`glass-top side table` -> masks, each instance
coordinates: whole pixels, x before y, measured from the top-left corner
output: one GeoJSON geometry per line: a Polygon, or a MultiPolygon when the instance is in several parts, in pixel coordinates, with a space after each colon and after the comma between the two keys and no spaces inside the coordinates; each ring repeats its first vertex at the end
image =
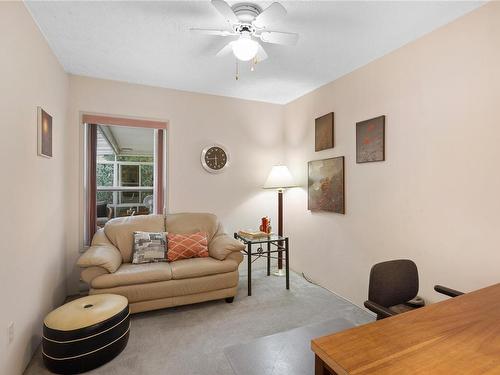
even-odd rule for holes
{"type": "Polygon", "coordinates": [[[251,281],[252,263],[256,260],[262,257],[267,257],[267,276],[270,276],[271,259],[278,259],[278,257],[273,254],[285,252],[285,271],[286,289],[290,289],[289,284],[289,241],[288,237],[279,236],[275,234],[264,237],[254,238],[250,238],[242,236],[237,233],[234,233],[234,238],[241,241],[246,245],[246,249],[242,251],[247,257],[247,274],[248,296],[252,295],[251,281]],[[253,245],[255,245],[257,249],[253,250],[253,245]]]}

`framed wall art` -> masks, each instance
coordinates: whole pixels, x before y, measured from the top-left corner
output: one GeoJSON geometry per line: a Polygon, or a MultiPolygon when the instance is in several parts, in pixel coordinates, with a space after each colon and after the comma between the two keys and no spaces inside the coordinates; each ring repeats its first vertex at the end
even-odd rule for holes
{"type": "Polygon", "coordinates": [[[344,156],[326,159],[313,161],[308,162],[308,209],[312,211],[329,211],[341,214],[345,214],[344,174],[344,156]]]}
{"type": "Polygon", "coordinates": [[[315,151],[319,151],[332,148],[334,147],[334,113],[332,112],[320,117],[315,120],[315,151]]]}
{"type": "Polygon", "coordinates": [[[356,163],[363,163],[381,161],[385,161],[385,116],[381,116],[368,120],[356,123],[356,163]]]}
{"type": "Polygon", "coordinates": [[[38,145],[37,149],[38,155],[49,158],[53,157],[52,156],[52,117],[39,106],[37,109],[37,116],[38,138],[38,145]]]}

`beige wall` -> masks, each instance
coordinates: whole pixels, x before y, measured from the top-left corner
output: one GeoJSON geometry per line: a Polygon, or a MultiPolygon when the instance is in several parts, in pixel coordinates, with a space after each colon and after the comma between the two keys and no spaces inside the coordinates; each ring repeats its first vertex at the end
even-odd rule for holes
{"type": "Polygon", "coordinates": [[[500,3],[491,3],[458,20],[287,105],[285,117],[287,159],[294,172],[306,187],[307,161],[345,155],[346,197],[346,216],[330,213],[313,213],[307,210],[307,188],[290,190],[287,194],[286,231],[292,235],[292,266],[308,275],[329,289],[361,305],[366,298],[370,266],[377,262],[395,258],[411,258],[418,264],[421,281],[421,295],[432,301],[439,298],[432,288],[437,282],[466,292],[500,281],[500,254],[498,240],[500,201],[500,118],[498,110],[500,98],[500,3]],[[355,164],[355,122],[386,114],[386,162],[355,164]],[[335,149],[314,153],[314,118],[331,111],[335,112],[335,149]]]}
{"type": "Polygon", "coordinates": [[[66,157],[65,150],[66,124],[66,103],[68,92],[68,79],[22,2],[0,2],[0,44],[1,48],[0,69],[0,158],[2,165],[0,192],[1,199],[0,236],[1,240],[0,285],[1,304],[0,313],[0,374],[20,374],[40,341],[42,320],[45,314],[64,300],[65,292],[66,219],[69,215],[66,203],[66,157]],[[41,106],[53,116],[53,158],[49,159],[37,156],[37,106],[41,106]],[[14,342],[8,343],[8,326],[11,321],[15,324],[14,342]]]}
{"type": "Polygon", "coordinates": [[[254,227],[262,215],[275,216],[276,195],[271,191],[264,191],[261,187],[272,165],[283,161],[283,106],[276,105],[74,76],[65,74],[22,3],[0,3],[0,43],[3,53],[0,62],[1,101],[0,102],[2,131],[0,154],[4,162],[2,191],[4,216],[0,224],[3,238],[0,286],[4,303],[0,323],[0,373],[13,374],[21,373],[40,341],[42,319],[46,313],[63,301],[64,296],[78,292],[78,273],[75,263],[82,245],[83,190],[82,173],[83,138],[79,118],[81,112],[97,113],[168,120],[168,140],[167,203],[169,212],[188,211],[208,211],[218,214],[229,232],[246,227],[254,227]],[[54,156],[51,160],[36,155],[36,105],[42,105],[53,117],[54,156]],[[231,154],[231,167],[220,175],[209,174],[201,168],[200,155],[202,148],[214,142],[226,145],[231,154]],[[8,324],[15,322],[15,340],[8,344],[8,324]]]}
{"type": "Polygon", "coordinates": [[[0,310],[0,373],[20,374],[40,339],[40,324],[45,313],[63,300],[64,294],[78,291],[78,274],[74,264],[82,244],[82,133],[78,115],[87,112],[168,120],[168,211],[209,211],[218,214],[230,232],[243,227],[253,227],[262,214],[274,216],[276,195],[260,188],[271,166],[285,157],[297,178],[305,187],[307,161],[344,154],[346,158],[346,215],[308,212],[306,188],[290,189],[286,195],[285,231],[292,236],[292,267],[359,305],[366,297],[368,272],[373,263],[391,258],[410,257],[419,264],[422,296],[434,301],[437,297],[431,290],[435,282],[467,291],[498,281],[500,257],[497,238],[500,182],[498,171],[500,132],[497,110],[500,99],[500,23],[500,3],[491,3],[453,23],[285,106],[65,75],[22,3],[0,3],[0,43],[3,52],[0,61],[0,116],[2,131],[0,154],[3,161],[1,238],[3,242],[0,281],[4,308],[0,310]],[[387,162],[359,165],[355,163],[355,122],[383,114],[387,116],[387,162]],[[36,156],[36,105],[41,105],[54,116],[54,158],[47,159],[36,156]],[[221,175],[205,173],[199,162],[201,149],[214,141],[228,146],[232,156],[231,167],[221,175]],[[314,118],[331,111],[335,111],[336,143],[335,149],[314,153],[314,118]],[[15,341],[8,345],[7,325],[15,321],[15,341]]]}
{"type": "Polygon", "coordinates": [[[168,138],[167,204],[169,212],[190,211],[204,211],[216,213],[225,225],[227,232],[231,233],[237,229],[255,227],[263,215],[275,216],[277,198],[274,192],[261,189],[272,164],[283,162],[283,107],[278,105],[145,86],[76,76],[70,76],[69,134],[68,144],[72,151],[68,163],[69,170],[68,193],[71,197],[69,209],[76,214],[72,215],[69,234],[71,244],[68,248],[68,269],[71,276],[69,288],[70,293],[77,290],[78,272],[74,266],[81,245],[82,211],[82,135],[79,120],[80,111],[165,120],[169,121],[168,138]],[[201,149],[214,142],[226,145],[231,155],[231,165],[223,174],[209,174],[202,167],[200,161],[201,149]]]}

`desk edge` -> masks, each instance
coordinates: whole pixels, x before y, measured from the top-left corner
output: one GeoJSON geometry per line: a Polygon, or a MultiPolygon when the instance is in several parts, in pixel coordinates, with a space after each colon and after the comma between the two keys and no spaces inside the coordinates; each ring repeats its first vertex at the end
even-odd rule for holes
{"type": "Polygon", "coordinates": [[[331,360],[327,353],[319,347],[317,343],[316,344],[315,339],[314,339],[312,340],[311,341],[311,350],[325,363],[333,370],[334,370],[337,375],[348,375],[348,374],[347,370],[337,363],[331,360]]]}

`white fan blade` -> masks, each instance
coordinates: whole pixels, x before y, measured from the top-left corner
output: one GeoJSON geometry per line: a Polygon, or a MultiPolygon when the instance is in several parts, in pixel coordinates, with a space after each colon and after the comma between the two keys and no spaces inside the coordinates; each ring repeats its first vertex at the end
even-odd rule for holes
{"type": "Polygon", "coordinates": [[[256,55],[257,62],[261,62],[268,58],[268,56],[263,47],[262,47],[259,42],[259,46],[258,51],[256,55]]]}
{"type": "Polygon", "coordinates": [[[230,6],[225,1],[221,0],[211,0],[212,5],[213,5],[224,18],[227,22],[232,24],[236,24],[240,22],[236,15],[230,6]]]}
{"type": "Polygon", "coordinates": [[[224,36],[229,36],[235,34],[232,32],[227,30],[209,29],[195,28],[191,28],[190,31],[198,33],[207,35],[224,36]]]}
{"type": "Polygon", "coordinates": [[[286,9],[278,2],[274,2],[260,14],[256,18],[253,22],[253,25],[258,28],[266,28],[271,23],[278,20],[286,15],[287,13],[286,9]]]}
{"type": "Polygon", "coordinates": [[[219,57],[229,55],[227,54],[232,53],[232,43],[234,42],[230,42],[223,47],[216,55],[216,57],[219,57]]]}
{"type": "Polygon", "coordinates": [[[298,42],[299,35],[295,33],[282,32],[270,31],[268,32],[262,32],[260,35],[260,39],[264,42],[276,44],[289,45],[294,45],[298,42]]]}

